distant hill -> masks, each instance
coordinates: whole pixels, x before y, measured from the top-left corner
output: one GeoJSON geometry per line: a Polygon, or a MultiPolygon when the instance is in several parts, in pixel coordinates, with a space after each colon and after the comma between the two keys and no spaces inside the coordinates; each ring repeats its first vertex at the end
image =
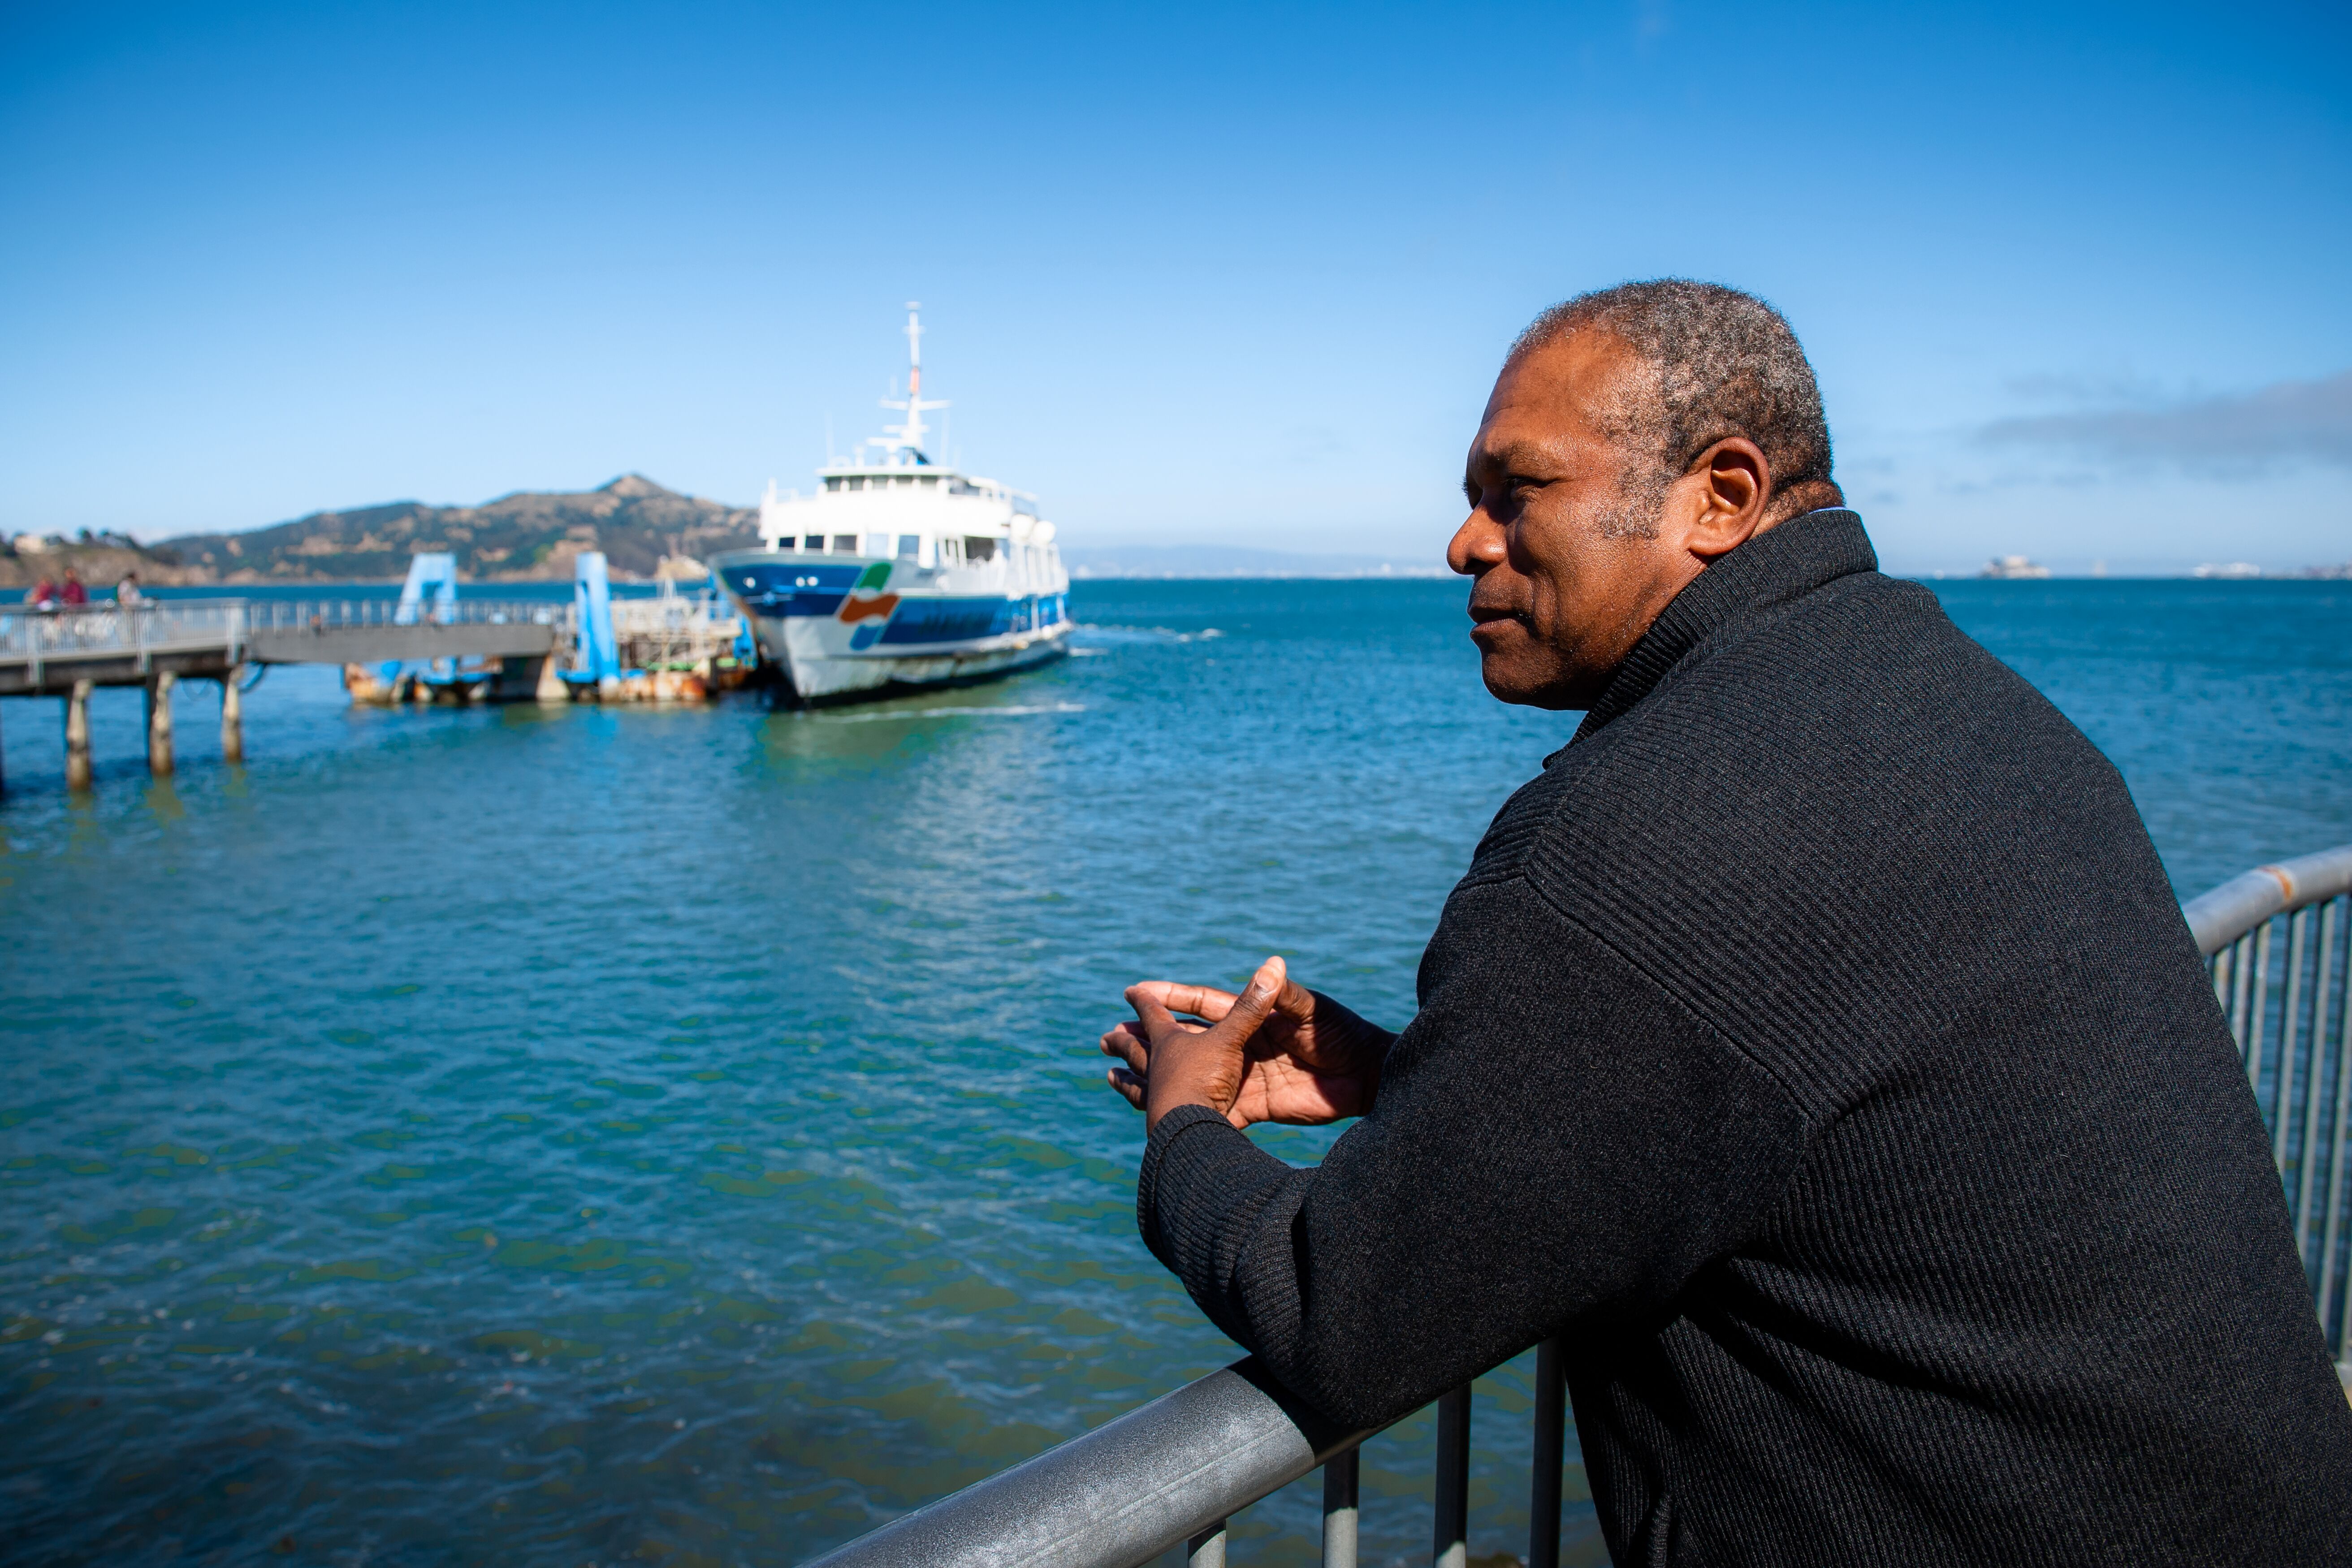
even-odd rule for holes
{"type": "Polygon", "coordinates": [[[412,553],[444,550],[455,554],[460,576],[469,581],[570,579],[577,554],[601,549],[615,576],[651,578],[673,557],[672,575],[683,574],[715,552],[756,545],[756,510],[677,493],[636,474],[626,474],[590,492],[517,492],[476,507],[437,507],[415,501],[399,501],[341,511],[322,511],[253,531],[183,535],[150,547],[156,560],[176,564],[194,580],[225,583],[383,580],[404,577],[412,553]]]}

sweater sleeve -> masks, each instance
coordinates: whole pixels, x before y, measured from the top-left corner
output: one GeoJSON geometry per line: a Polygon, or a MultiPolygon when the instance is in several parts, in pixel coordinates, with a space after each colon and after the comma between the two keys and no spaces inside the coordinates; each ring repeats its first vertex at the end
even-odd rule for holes
{"type": "Polygon", "coordinates": [[[1391,1048],[1377,1104],[1310,1170],[1288,1168],[1204,1107],[1168,1114],[1150,1136],[1138,1187],[1142,1238],[1222,1330],[1261,1358],[1283,1383],[1335,1420],[1367,1426],[1391,1419],[1552,1333],[1664,1313],[1689,1279],[1748,1242],[1802,1152],[1805,1118],[1780,1083],[1603,943],[1562,917],[1518,876],[1456,889],[1423,964],[1421,1012],[1391,1048]]]}

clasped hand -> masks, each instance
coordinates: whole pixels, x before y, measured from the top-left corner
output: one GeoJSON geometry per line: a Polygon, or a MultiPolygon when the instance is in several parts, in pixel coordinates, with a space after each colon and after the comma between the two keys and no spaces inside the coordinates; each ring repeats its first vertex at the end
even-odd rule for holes
{"type": "Polygon", "coordinates": [[[1161,981],[1139,982],[1123,994],[1137,1017],[1114,1027],[1101,1037],[1102,1051],[1126,1064],[1108,1071],[1109,1085],[1146,1114],[1148,1130],[1178,1105],[1202,1104],[1222,1113],[1237,1129],[1260,1121],[1318,1125],[1370,1111],[1377,1092],[1381,1067],[1394,1036],[1334,1002],[1289,980],[1282,958],[1268,958],[1242,994],[1161,981]]]}

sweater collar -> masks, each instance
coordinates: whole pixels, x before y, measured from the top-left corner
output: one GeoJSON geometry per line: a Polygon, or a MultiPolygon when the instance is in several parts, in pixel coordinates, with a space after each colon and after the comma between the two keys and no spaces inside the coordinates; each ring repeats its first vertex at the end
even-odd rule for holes
{"type": "Polygon", "coordinates": [[[1620,666],[1580,726],[1570,744],[1595,732],[1640,702],[1691,648],[1715,630],[1738,618],[1797,598],[1840,577],[1877,569],[1877,559],[1858,515],[1850,510],[1830,507],[1801,514],[1747,541],[1701,573],[1666,606],[1620,666]]]}

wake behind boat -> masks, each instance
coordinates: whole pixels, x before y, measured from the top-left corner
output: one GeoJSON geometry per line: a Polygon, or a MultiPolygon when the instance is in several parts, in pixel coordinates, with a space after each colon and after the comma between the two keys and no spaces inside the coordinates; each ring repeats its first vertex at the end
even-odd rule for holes
{"type": "Polygon", "coordinates": [[[1044,663],[1066,652],[1068,578],[1054,542],[1055,526],[1039,517],[1034,496],[939,465],[924,451],[924,412],[947,406],[920,397],[919,316],[911,303],[907,331],[911,353],[908,395],[882,405],[904,412],[905,422],[818,470],[819,489],[779,498],[772,479],[760,507],[761,549],[719,555],[713,570],[752,626],[762,657],[785,674],[802,702],[838,701],[996,677],[1044,663]],[[860,461],[867,446],[880,449],[876,462],[860,461]]]}

